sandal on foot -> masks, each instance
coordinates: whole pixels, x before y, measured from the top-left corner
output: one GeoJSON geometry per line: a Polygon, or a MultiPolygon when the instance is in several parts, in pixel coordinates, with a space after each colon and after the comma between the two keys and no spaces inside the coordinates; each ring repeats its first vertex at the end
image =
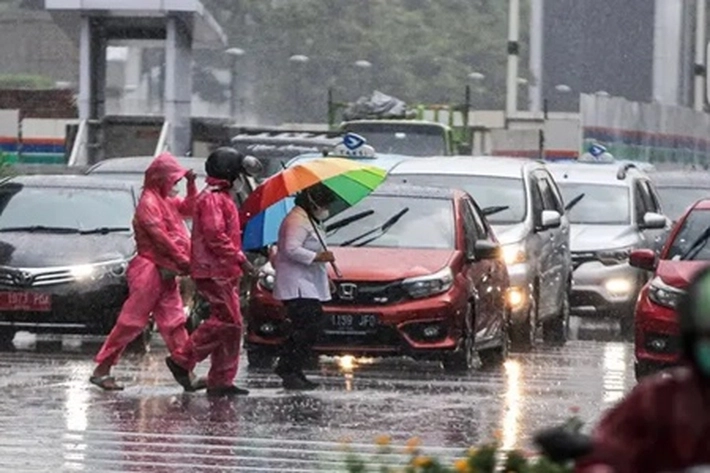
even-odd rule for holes
{"type": "Polygon", "coordinates": [[[121,385],[117,384],[114,377],[110,375],[104,375],[102,376],[91,376],[89,380],[91,383],[107,391],[119,391],[125,388],[121,385]]]}
{"type": "Polygon", "coordinates": [[[176,363],[172,358],[168,356],[165,359],[166,364],[171,372],[175,380],[187,391],[191,391],[193,388],[192,383],[190,377],[190,372],[176,363]]]}

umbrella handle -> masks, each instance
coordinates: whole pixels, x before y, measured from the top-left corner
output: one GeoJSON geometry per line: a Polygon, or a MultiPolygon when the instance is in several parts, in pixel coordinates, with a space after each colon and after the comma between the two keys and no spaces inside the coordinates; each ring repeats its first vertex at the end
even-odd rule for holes
{"type": "MultiPolygon", "coordinates": [[[[312,217],[308,213],[308,218],[322,247],[324,251],[328,251],[328,248],[319,231],[315,222],[312,217]]],[[[330,262],[331,266],[336,274],[337,278],[342,279],[343,275],[337,266],[335,262],[330,262]]]]}

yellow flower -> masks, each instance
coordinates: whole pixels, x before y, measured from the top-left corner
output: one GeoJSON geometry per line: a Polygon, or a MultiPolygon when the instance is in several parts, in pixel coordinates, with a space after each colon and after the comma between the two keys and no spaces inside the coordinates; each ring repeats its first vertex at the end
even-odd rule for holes
{"type": "Polygon", "coordinates": [[[424,456],[418,456],[414,458],[413,463],[414,466],[419,468],[423,468],[428,466],[431,465],[432,461],[430,457],[424,456]]]}
{"type": "Polygon", "coordinates": [[[405,452],[408,454],[412,454],[416,452],[421,444],[421,442],[419,438],[418,437],[414,437],[409,439],[406,443],[405,448],[405,452]]]}
{"type": "Polygon", "coordinates": [[[470,470],[467,459],[459,459],[454,462],[454,463],[453,467],[456,472],[461,473],[470,473],[470,470]]]}
{"type": "Polygon", "coordinates": [[[391,440],[390,436],[386,435],[379,435],[375,440],[375,442],[378,446],[383,447],[389,446],[391,442],[391,440]]]}

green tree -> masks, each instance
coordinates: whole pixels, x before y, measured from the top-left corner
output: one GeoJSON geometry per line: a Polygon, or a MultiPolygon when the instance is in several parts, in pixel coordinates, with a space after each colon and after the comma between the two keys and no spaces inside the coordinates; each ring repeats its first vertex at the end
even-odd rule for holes
{"type": "Polygon", "coordinates": [[[262,121],[277,122],[294,118],[293,111],[297,105],[299,121],[321,122],[325,121],[327,89],[333,87],[337,100],[351,100],[377,89],[411,103],[453,103],[462,101],[469,73],[475,71],[485,74],[486,78],[472,98],[476,108],[501,108],[504,102],[507,29],[507,2],[496,0],[448,0],[444,2],[425,0],[273,0],[207,0],[207,4],[229,36],[230,45],[245,49],[248,53],[240,61],[243,70],[256,84],[253,94],[255,108],[260,111],[262,121]],[[288,58],[296,54],[309,56],[307,63],[291,63],[288,58]],[[356,68],[354,62],[367,59],[373,66],[368,69],[356,68]]]}

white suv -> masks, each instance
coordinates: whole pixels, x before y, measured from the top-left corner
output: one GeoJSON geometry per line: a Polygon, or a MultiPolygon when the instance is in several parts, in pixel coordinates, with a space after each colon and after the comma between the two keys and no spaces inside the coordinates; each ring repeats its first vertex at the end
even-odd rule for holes
{"type": "Polygon", "coordinates": [[[547,166],[554,175],[565,200],[581,199],[568,214],[571,227],[571,247],[574,272],[570,302],[572,315],[618,319],[625,339],[633,338],[633,315],[637,295],[647,278],[647,273],[627,264],[630,250],[641,248],[654,249],[655,242],[671,224],[670,220],[663,215],[659,197],[650,178],[633,164],[605,163],[601,164],[573,163],[555,163],[547,166]]]}

